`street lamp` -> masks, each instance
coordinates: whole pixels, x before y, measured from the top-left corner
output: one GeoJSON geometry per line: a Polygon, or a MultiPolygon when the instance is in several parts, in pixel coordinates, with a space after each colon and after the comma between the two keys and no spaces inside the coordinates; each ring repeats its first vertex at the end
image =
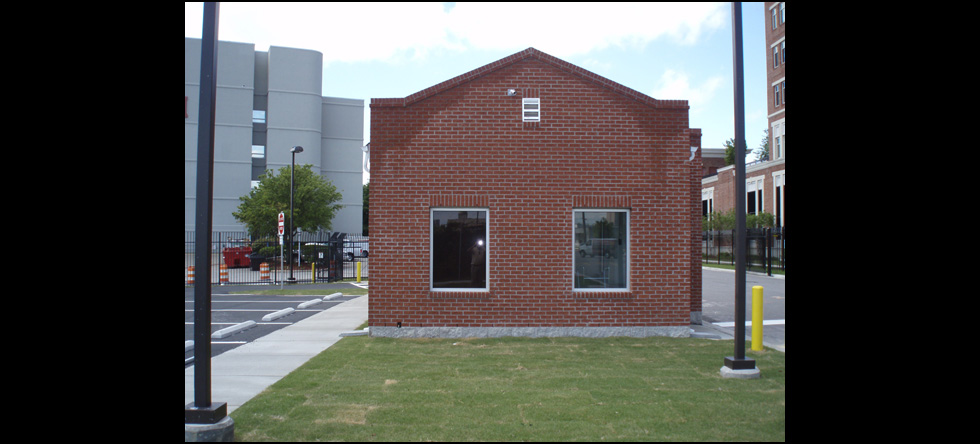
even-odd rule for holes
{"type": "Polygon", "coordinates": [[[292,159],[290,183],[290,258],[290,276],[288,280],[292,283],[296,281],[293,275],[293,198],[294,181],[295,159],[295,154],[303,152],[303,146],[293,146],[290,151],[292,154],[292,159]]]}

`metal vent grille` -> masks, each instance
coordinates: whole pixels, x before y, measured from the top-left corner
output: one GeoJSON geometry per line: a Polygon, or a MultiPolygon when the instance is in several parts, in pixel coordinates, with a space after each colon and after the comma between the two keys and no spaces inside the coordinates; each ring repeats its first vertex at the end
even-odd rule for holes
{"type": "Polygon", "coordinates": [[[522,120],[525,122],[540,122],[540,98],[522,98],[522,120]]]}

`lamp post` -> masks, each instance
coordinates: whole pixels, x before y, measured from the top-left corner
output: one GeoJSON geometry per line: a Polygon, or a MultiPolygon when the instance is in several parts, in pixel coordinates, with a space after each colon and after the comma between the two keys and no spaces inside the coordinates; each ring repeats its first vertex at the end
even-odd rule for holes
{"type": "Polygon", "coordinates": [[[303,146],[293,146],[290,151],[292,154],[292,159],[290,183],[290,258],[290,276],[288,280],[292,283],[296,281],[293,275],[293,198],[294,181],[295,159],[295,154],[303,152],[303,146]]]}

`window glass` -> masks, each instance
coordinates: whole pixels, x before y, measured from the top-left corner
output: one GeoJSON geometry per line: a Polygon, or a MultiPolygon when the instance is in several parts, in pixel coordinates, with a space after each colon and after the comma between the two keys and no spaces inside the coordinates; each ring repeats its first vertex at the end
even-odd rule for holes
{"type": "Polygon", "coordinates": [[[488,250],[487,211],[470,209],[432,210],[431,265],[432,289],[487,289],[487,256],[488,250]]]}
{"type": "Polygon", "coordinates": [[[573,214],[574,220],[574,289],[628,289],[628,212],[624,210],[575,210],[573,214]]]}
{"type": "Polygon", "coordinates": [[[253,115],[252,119],[253,123],[266,123],[266,111],[264,110],[253,110],[253,115]]]}

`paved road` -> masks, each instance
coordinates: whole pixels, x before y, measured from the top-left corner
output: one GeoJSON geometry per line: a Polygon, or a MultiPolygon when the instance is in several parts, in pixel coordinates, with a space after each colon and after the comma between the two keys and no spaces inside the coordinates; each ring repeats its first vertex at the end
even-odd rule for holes
{"type": "MultiPolygon", "coordinates": [[[[261,296],[242,294],[247,291],[279,288],[279,286],[217,286],[211,288],[212,301],[211,332],[234,326],[246,321],[255,321],[255,325],[222,339],[211,339],[211,357],[216,356],[267,335],[277,330],[296,323],[358,296],[343,296],[311,305],[305,308],[299,308],[299,304],[313,300],[317,296],[261,296]],[[265,316],[287,308],[293,308],[294,312],[282,317],[267,321],[261,320],[265,316]]],[[[194,287],[185,287],[185,342],[194,340],[194,287]]],[[[322,290],[321,297],[356,287],[353,283],[322,284],[295,286],[290,287],[306,290],[322,290]]],[[[185,346],[185,368],[193,364],[194,349],[185,346]]]]}
{"type": "MultiPolygon", "coordinates": [[[[763,330],[764,344],[785,352],[785,278],[778,276],[771,277],[753,273],[746,273],[745,313],[747,322],[752,320],[752,286],[763,286],[763,330]]],[[[716,328],[734,336],[735,304],[735,271],[704,267],[702,274],[702,317],[704,322],[713,324],[716,328]]],[[[746,339],[751,339],[751,327],[747,326],[745,331],[746,339]]]]}

